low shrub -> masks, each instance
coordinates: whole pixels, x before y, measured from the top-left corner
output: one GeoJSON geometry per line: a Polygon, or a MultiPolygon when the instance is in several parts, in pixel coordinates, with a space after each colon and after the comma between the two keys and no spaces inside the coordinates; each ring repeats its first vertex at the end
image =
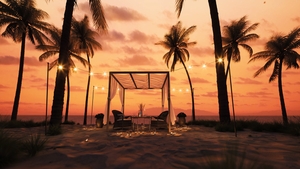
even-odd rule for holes
{"type": "Polygon", "coordinates": [[[36,153],[44,149],[45,145],[45,144],[47,141],[46,137],[45,139],[44,137],[42,140],[41,135],[37,134],[38,135],[31,135],[30,138],[26,139],[22,142],[22,147],[21,147],[24,152],[28,154],[27,155],[31,156],[31,157],[36,155],[36,153]]]}
{"type": "Polygon", "coordinates": [[[58,135],[62,133],[61,125],[57,124],[55,125],[51,125],[48,127],[47,134],[51,136],[58,135]]]}
{"type": "Polygon", "coordinates": [[[20,154],[21,153],[20,148],[21,143],[19,139],[17,139],[13,138],[10,134],[6,132],[2,129],[0,129],[0,168],[1,168],[10,164],[17,160],[17,158],[20,154]]]}
{"type": "Polygon", "coordinates": [[[246,153],[246,148],[240,147],[238,142],[231,145],[228,143],[226,144],[226,148],[221,152],[219,156],[213,156],[204,157],[205,159],[205,163],[203,167],[201,168],[206,169],[262,169],[260,168],[267,169],[271,169],[274,167],[273,166],[265,164],[264,162],[258,159],[251,159],[247,158],[246,153]]]}

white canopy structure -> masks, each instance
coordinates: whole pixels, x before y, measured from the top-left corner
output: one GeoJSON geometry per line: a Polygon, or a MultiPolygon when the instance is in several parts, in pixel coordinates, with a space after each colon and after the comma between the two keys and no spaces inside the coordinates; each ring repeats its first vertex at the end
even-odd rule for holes
{"type": "MultiPolygon", "coordinates": [[[[109,123],[110,102],[119,90],[119,94],[122,106],[122,111],[124,114],[124,105],[125,93],[126,89],[162,89],[162,112],[164,109],[164,105],[165,99],[167,96],[168,104],[168,109],[169,113],[168,117],[169,129],[170,129],[171,124],[175,124],[176,117],[172,105],[170,95],[170,80],[169,71],[123,71],[117,72],[116,71],[109,72],[109,78],[108,95],[105,110],[104,124],[107,124],[108,121],[109,123]]],[[[107,128],[108,130],[108,124],[107,128]]]]}

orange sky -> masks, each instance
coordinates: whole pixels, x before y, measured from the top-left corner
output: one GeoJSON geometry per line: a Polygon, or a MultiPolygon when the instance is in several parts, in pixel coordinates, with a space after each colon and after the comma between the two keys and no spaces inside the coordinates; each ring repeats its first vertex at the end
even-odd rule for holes
{"type": "MultiPolygon", "coordinates": [[[[94,75],[91,80],[91,86],[89,102],[89,114],[91,110],[92,94],[92,86],[100,86],[95,92],[93,113],[103,112],[107,97],[108,78],[103,76],[102,72],[129,70],[168,70],[161,57],[168,51],[153,43],[161,41],[172,25],[176,24],[178,20],[182,21],[184,27],[197,26],[196,31],[190,35],[190,41],[197,41],[197,45],[189,48],[191,56],[186,65],[195,65],[189,70],[195,90],[195,99],[196,115],[218,115],[217,89],[216,84],[211,23],[209,9],[207,1],[203,0],[185,1],[181,17],[177,19],[175,11],[175,0],[144,0],[140,1],[134,0],[102,0],[106,14],[106,18],[109,26],[109,31],[107,35],[101,35],[97,38],[103,46],[103,50],[97,52],[91,61],[93,68],[94,75]],[[206,64],[207,68],[202,68],[201,64],[206,64]],[[104,86],[104,90],[99,89],[104,86]]],[[[285,1],[281,0],[272,0],[268,1],[258,0],[218,0],[219,15],[222,27],[232,21],[247,15],[251,23],[259,22],[259,26],[255,31],[260,37],[260,39],[250,43],[255,53],[262,50],[265,43],[275,33],[288,33],[300,23],[299,11],[300,1],[296,0],[285,1]]],[[[242,62],[231,64],[235,109],[237,115],[270,115],[281,116],[280,104],[277,85],[277,81],[270,83],[268,81],[272,68],[258,77],[253,79],[253,73],[265,63],[260,61],[248,64],[249,58],[248,54],[242,51],[242,62]]],[[[39,62],[38,58],[42,52],[36,50],[34,45],[27,43],[26,48],[22,90],[18,115],[35,114],[45,114],[46,67],[46,62],[39,62]]],[[[0,37],[0,115],[11,115],[17,80],[20,49],[20,43],[16,44],[10,39],[0,37]]],[[[191,93],[184,91],[190,87],[184,70],[178,63],[179,70],[171,73],[171,85],[175,90],[171,98],[177,114],[181,110],[191,116],[191,93]],[[179,93],[179,89],[184,90],[179,93]]],[[[300,70],[283,69],[283,86],[288,116],[300,115],[299,80],[300,70]]],[[[83,115],[87,80],[87,69],[77,63],[80,70],[71,75],[71,88],[70,115],[83,115]]],[[[125,104],[126,108],[126,114],[136,114],[138,110],[138,103],[146,103],[146,114],[159,114],[154,109],[160,107],[160,91],[145,91],[127,91],[125,104]]],[[[38,0],[37,5],[51,16],[47,21],[61,29],[65,1],[54,0],[47,3],[43,0],[38,0]]],[[[80,21],[88,10],[87,0],[79,0],[73,16],[80,21]]],[[[53,69],[50,73],[49,90],[49,112],[51,111],[55,73],[53,69]]],[[[120,109],[119,97],[112,100],[112,109],[120,109]]]]}

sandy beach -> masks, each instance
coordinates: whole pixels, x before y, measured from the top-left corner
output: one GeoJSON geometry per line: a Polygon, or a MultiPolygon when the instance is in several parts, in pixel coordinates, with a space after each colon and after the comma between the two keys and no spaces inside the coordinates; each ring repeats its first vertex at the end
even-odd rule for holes
{"type": "Polygon", "coordinates": [[[300,168],[300,137],[291,136],[278,133],[270,133],[247,131],[238,132],[237,138],[234,133],[222,132],[218,132],[211,128],[199,126],[177,127],[173,127],[171,134],[166,130],[135,132],[121,131],[103,128],[96,128],[92,126],[72,125],[62,125],[63,134],[55,136],[44,136],[44,127],[13,129],[5,129],[17,137],[25,137],[31,134],[35,134],[39,133],[48,139],[45,150],[41,151],[35,156],[6,167],[9,169],[55,169],[62,168],[85,169],[136,169],[147,168],[160,169],[173,168],[182,169],[203,168],[209,161],[220,160],[225,152],[229,152],[227,147],[238,147],[237,153],[240,159],[245,152],[246,166],[254,161],[268,165],[272,165],[276,169],[285,169],[289,168],[293,169],[300,168]]]}

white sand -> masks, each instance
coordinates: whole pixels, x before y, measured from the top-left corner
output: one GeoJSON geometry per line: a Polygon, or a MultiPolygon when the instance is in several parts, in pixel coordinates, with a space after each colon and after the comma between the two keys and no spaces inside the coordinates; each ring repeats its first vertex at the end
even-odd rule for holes
{"type": "MultiPolygon", "coordinates": [[[[34,157],[19,162],[8,167],[10,169],[59,169],[63,168],[82,169],[135,169],[150,168],[157,169],[176,168],[180,169],[197,168],[203,168],[203,165],[207,163],[207,159],[219,159],[229,145],[239,145],[240,157],[242,152],[246,152],[246,159],[259,161],[267,164],[271,164],[274,168],[283,169],[289,168],[294,169],[300,168],[300,137],[291,136],[278,133],[269,133],[246,131],[238,132],[238,138],[232,133],[217,132],[212,128],[197,126],[193,126],[181,128],[172,128],[172,135],[165,130],[154,132],[135,133],[123,132],[110,129],[89,127],[78,125],[70,126],[63,126],[63,134],[56,136],[47,136],[48,140],[46,145],[46,149],[40,152],[34,157]]],[[[44,134],[44,128],[23,129],[6,129],[10,132],[24,136],[39,133],[44,134]]]]}

